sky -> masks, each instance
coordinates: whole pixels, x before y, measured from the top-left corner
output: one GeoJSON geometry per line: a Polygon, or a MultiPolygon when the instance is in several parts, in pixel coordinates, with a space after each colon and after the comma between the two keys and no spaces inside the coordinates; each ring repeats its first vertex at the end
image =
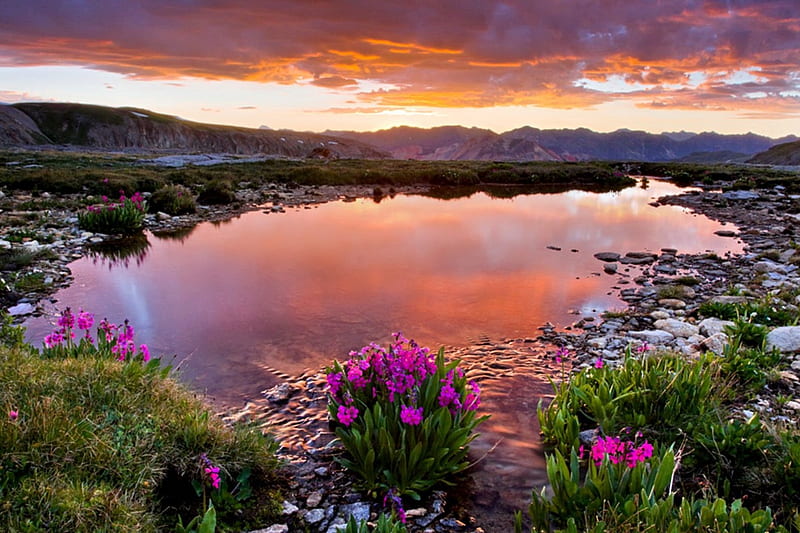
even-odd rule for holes
{"type": "Polygon", "coordinates": [[[527,125],[542,128],[588,128],[598,131],[618,130],[752,132],[774,137],[800,133],[800,0],[403,0],[0,0],[0,102],[60,101],[143,108],[200,122],[314,131],[335,130],[376,130],[402,125],[425,127],[454,124],[503,132],[527,125]]]}

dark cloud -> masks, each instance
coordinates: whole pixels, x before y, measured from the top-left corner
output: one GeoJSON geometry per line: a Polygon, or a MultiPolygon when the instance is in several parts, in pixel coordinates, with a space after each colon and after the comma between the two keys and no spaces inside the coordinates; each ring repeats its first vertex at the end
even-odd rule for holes
{"type": "Polygon", "coordinates": [[[673,0],[656,3],[648,0],[508,0],[490,3],[483,0],[331,1],[271,0],[256,3],[245,0],[126,1],[31,0],[0,3],[0,66],[72,64],[111,71],[138,78],[174,80],[184,77],[251,80],[286,84],[307,83],[328,88],[352,91],[366,83],[386,89],[360,93],[357,100],[368,105],[490,106],[535,104],[556,107],[580,107],[620,98],[632,98],[645,105],[740,109],[751,110],[750,93],[761,91],[768,95],[757,104],[796,113],[798,98],[780,94],[800,90],[800,3],[795,0],[673,0]],[[625,90],[613,88],[614,80],[627,84],[625,90]]]}

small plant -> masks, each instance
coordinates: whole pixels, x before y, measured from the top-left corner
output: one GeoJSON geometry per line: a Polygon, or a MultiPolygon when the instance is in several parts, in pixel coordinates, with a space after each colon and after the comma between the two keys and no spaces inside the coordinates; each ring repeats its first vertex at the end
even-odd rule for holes
{"type": "Polygon", "coordinates": [[[336,427],[336,433],[349,455],[340,462],[360,477],[365,488],[373,494],[391,492],[399,496],[407,495],[415,499],[439,483],[452,484],[451,477],[467,468],[468,445],[476,436],[474,430],[487,416],[478,417],[476,412],[480,402],[480,390],[477,383],[467,380],[457,361],[445,363],[443,348],[436,356],[398,333],[387,350],[373,343],[358,352],[351,352],[351,359],[342,364],[337,361],[326,370],[329,387],[328,411],[336,427]]]}
{"type": "Polygon", "coordinates": [[[18,277],[14,283],[14,289],[18,292],[25,293],[42,291],[46,286],[44,273],[40,272],[31,272],[18,277]]]}
{"type": "Polygon", "coordinates": [[[351,516],[344,530],[344,533],[405,533],[408,531],[401,521],[395,519],[394,515],[381,514],[373,527],[370,527],[366,520],[356,522],[355,518],[351,516]]]}
{"type": "Polygon", "coordinates": [[[150,212],[163,212],[172,215],[182,215],[196,212],[197,206],[193,195],[189,189],[181,185],[168,185],[155,191],[149,199],[148,205],[150,212]]]}
{"type": "Polygon", "coordinates": [[[227,180],[219,179],[214,179],[205,184],[201,190],[197,198],[197,202],[201,204],[228,204],[234,202],[236,199],[231,182],[227,180]]]}
{"type": "Polygon", "coordinates": [[[79,227],[87,231],[109,234],[121,234],[126,235],[139,232],[143,228],[146,211],[146,205],[140,193],[136,193],[129,198],[121,194],[118,202],[112,202],[107,197],[103,197],[103,204],[89,206],[86,211],[78,215],[79,227]]]}

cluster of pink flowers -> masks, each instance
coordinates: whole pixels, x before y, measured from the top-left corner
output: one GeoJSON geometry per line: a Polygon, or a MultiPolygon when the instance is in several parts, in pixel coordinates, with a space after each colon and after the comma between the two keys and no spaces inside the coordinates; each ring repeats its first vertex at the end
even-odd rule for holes
{"type": "MultiPolygon", "coordinates": [[[[74,348],[75,328],[84,331],[80,342],[95,347],[95,340],[89,331],[94,324],[94,315],[81,309],[76,317],[68,306],[61,314],[56,325],[60,327],[44,338],[44,346],[49,349],[66,348],[74,348]]],[[[127,319],[121,324],[111,324],[104,318],[99,324],[97,331],[98,337],[98,344],[100,348],[109,348],[111,353],[115,355],[118,360],[124,361],[129,357],[135,357],[137,353],[137,347],[134,341],[134,329],[127,319]]],[[[148,362],[151,358],[148,346],[143,343],[138,346],[138,354],[144,362],[148,362]]]]}
{"type": "Polygon", "coordinates": [[[211,485],[214,489],[220,489],[221,480],[219,474],[221,468],[214,466],[205,453],[202,453],[200,457],[203,464],[203,469],[204,473],[208,476],[209,481],[211,485]]]}
{"type": "Polygon", "coordinates": [[[19,412],[16,410],[11,410],[8,412],[8,416],[11,421],[16,421],[19,416],[19,412]]]}
{"type": "Polygon", "coordinates": [[[102,196],[103,205],[92,205],[87,207],[87,211],[92,212],[111,211],[126,205],[127,203],[136,209],[143,212],[145,212],[144,199],[140,192],[135,192],[129,199],[121,189],[118,202],[113,202],[106,196],[102,196]]]}
{"type": "Polygon", "coordinates": [[[71,345],[76,336],[74,330],[77,324],[77,329],[84,330],[83,338],[90,343],[94,342],[90,330],[94,322],[94,315],[80,309],[77,317],[71,312],[71,308],[67,307],[58,319],[57,324],[59,328],[44,338],[44,343],[47,348],[53,348],[64,343],[71,345]]]}
{"type": "MultiPolygon", "coordinates": [[[[329,369],[326,377],[331,398],[338,407],[335,418],[347,427],[357,418],[359,412],[354,396],[360,396],[366,401],[384,401],[401,403],[400,420],[408,425],[420,425],[424,419],[424,408],[417,405],[418,391],[427,378],[436,374],[437,366],[435,357],[428,348],[421,347],[412,340],[408,340],[399,333],[395,333],[393,342],[387,350],[375,343],[371,343],[360,350],[351,352],[350,359],[335,370],[329,369]]],[[[449,407],[454,411],[459,409],[476,410],[480,403],[480,389],[477,383],[469,382],[469,391],[463,400],[453,385],[454,375],[452,370],[446,378],[441,380],[443,384],[439,397],[439,406],[449,407]]],[[[458,378],[463,378],[463,372],[457,368],[458,378]]]]}
{"type": "MultiPolygon", "coordinates": [[[[618,464],[623,463],[630,468],[634,468],[636,465],[645,461],[653,455],[653,446],[645,440],[643,443],[637,446],[635,442],[629,441],[623,441],[618,437],[608,437],[600,437],[592,446],[589,452],[589,458],[599,467],[606,457],[613,464],[618,464]]],[[[580,456],[583,457],[585,451],[582,445],[580,448],[580,456]]]]}

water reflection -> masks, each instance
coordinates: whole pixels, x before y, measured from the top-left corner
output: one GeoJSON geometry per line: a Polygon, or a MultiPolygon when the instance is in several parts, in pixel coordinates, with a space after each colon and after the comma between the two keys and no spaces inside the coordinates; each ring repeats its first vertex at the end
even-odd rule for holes
{"type": "MultiPolygon", "coordinates": [[[[591,256],[600,251],[658,250],[668,246],[686,252],[712,250],[721,255],[738,247],[737,242],[712,235],[721,226],[703,217],[691,217],[675,207],[650,207],[653,198],[674,190],[670,185],[650,179],[649,189],[635,188],[600,194],[580,191],[497,199],[480,192],[456,201],[406,196],[324,204],[313,210],[291,210],[281,215],[251,212],[225,224],[201,224],[182,240],[158,238],[146,246],[147,261],[128,261],[128,268],[102,269],[87,259],[70,264],[76,283],[56,295],[61,306],[83,307],[117,322],[128,317],[153,350],[187,359],[183,376],[218,398],[236,403],[244,396],[254,396],[274,381],[272,370],[295,374],[306,368],[317,368],[371,341],[385,342],[392,331],[400,330],[427,346],[462,345],[478,337],[536,336],[536,328],[548,320],[564,326],[576,319],[568,314],[571,308],[586,313],[622,306],[609,292],[616,277],[599,275],[603,265],[591,256]]],[[[28,323],[30,339],[39,339],[48,331],[35,319],[28,323]]]]}
{"type": "Polygon", "coordinates": [[[176,241],[182,243],[186,241],[198,226],[194,226],[184,227],[175,229],[158,231],[152,233],[153,236],[159,239],[176,241]]]}
{"type": "Polygon", "coordinates": [[[131,262],[134,262],[136,266],[141,266],[146,258],[151,245],[146,234],[142,233],[137,235],[129,236],[120,239],[116,239],[96,244],[87,245],[86,249],[87,255],[91,260],[94,265],[106,266],[109,270],[113,268],[126,268],[131,266],[131,262]]]}

